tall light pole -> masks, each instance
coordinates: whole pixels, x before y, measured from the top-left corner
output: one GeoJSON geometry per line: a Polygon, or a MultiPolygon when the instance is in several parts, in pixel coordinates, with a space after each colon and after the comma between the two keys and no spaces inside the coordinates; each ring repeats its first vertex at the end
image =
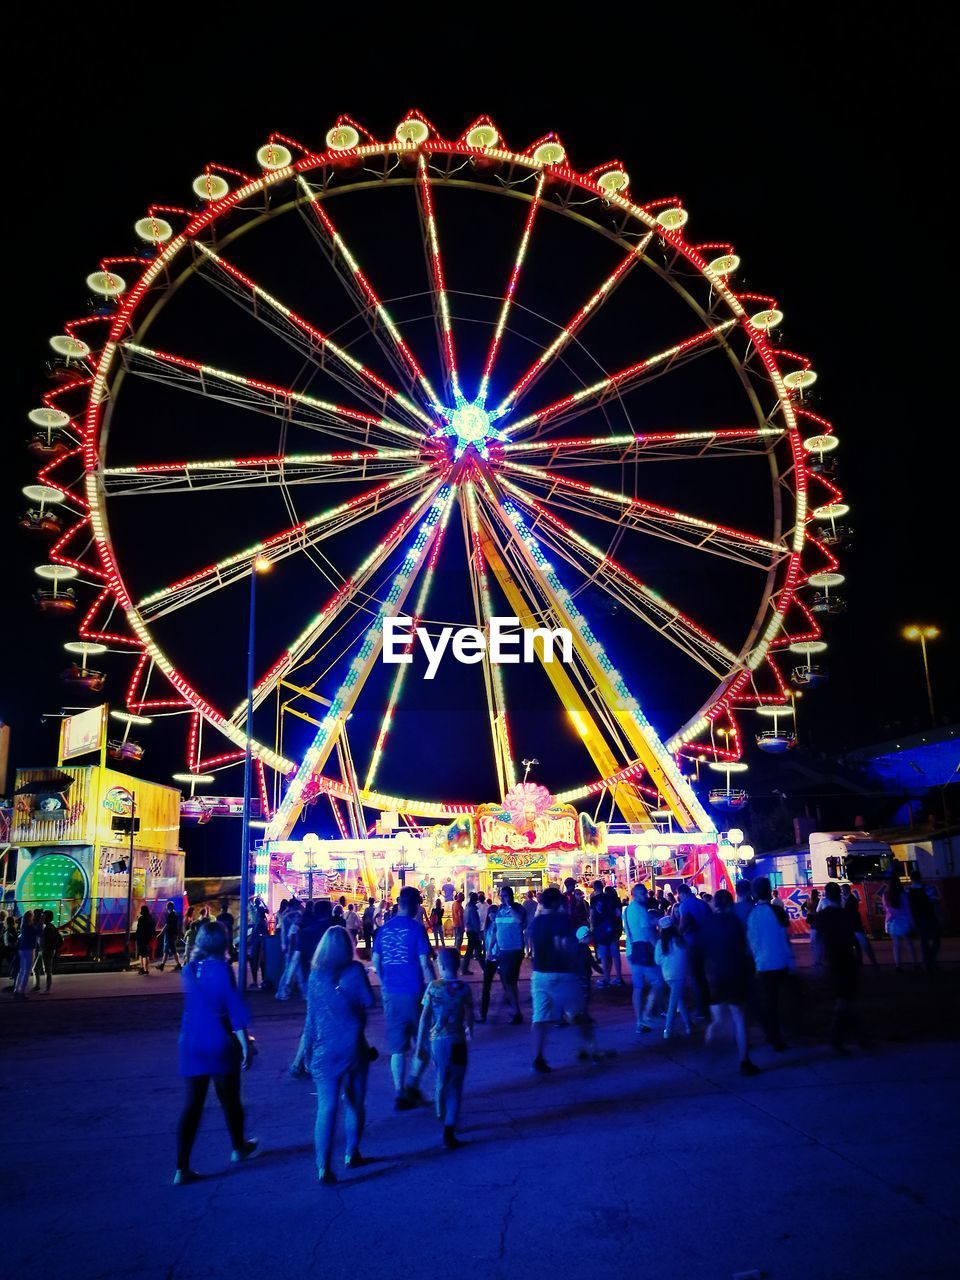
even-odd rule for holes
{"type": "Polygon", "coordinates": [[[936,719],[927,651],[927,641],[937,638],[940,634],[939,628],[932,625],[913,624],[905,628],[902,634],[907,640],[920,642],[932,727],[936,725],[936,719]]]}
{"type": "Polygon", "coordinates": [[[238,951],[239,983],[241,991],[246,991],[247,985],[248,934],[249,926],[250,834],[250,817],[252,782],[252,747],[255,650],[256,582],[259,573],[269,571],[272,562],[263,557],[258,557],[252,562],[250,578],[247,667],[247,710],[245,726],[246,736],[241,848],[240,907],[239,911],[240,929],[238,951]]]}

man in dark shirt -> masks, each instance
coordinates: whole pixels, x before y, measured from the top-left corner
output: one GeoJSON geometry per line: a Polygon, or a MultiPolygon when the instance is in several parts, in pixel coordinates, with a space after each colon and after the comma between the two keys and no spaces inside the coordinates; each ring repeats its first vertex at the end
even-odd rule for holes
{"type": "Polygon", "coordinates": [[[811,925],[815,929],[821,953],[834,996],[834,1015],[831,1033],[831,1042],[836,1052],[843,1053],[845,1033],[856,1025],[855,1003],[860,967],[855,934],[850,915],[843,907],[840,884],[830,881],[824,888],[824,900],[821,908],[811,920],[811,925]]]}
{"type": "Polygon", "coordinates": [[[52,984],[52,978],[57,955],[63,944],[63,938],[53,922],[54,916],[52,911],[48,910],[43,913],[42,919],[43,923],[39,941],[43,967],[46,978],[45,991],[50,991],[52,984]]]}
{"type": "Polygon", "coordinates": [[[541,894],[541,910],[532,922],[531,933],[533,972],[531,982],[534,1060],[533,1069],[543,1075],[551,1070],[544,1058],[547,1024],[561,1021],[565,1016],[580,1027],[586,1041],[589,1029],[583,1017],[584,1001],[577,974],[577,948],[576,927],[564,907],[563,895],[557,887],[550,886],[541,894]]]}
{"type": "Polygon", "coordinates": [[[168,956],[175,961],[175,970],[179,971],[182,967],[177,949],[177,945],[182,932],[180,918],[175,908],[174,903],[171,899],[168,903],[161,923],[162,935],[162,950],[160,962],[157,967],[162,973],[168,956]]]}
{"type": "Polygon", "coordinates": [[[940,925],[934,900],[923,881],[918,868],[911,872],[906,894],[913,921],[919,937],[924,963],[928,971],[933,971],[936,965],[941,939],[940,925]]]}

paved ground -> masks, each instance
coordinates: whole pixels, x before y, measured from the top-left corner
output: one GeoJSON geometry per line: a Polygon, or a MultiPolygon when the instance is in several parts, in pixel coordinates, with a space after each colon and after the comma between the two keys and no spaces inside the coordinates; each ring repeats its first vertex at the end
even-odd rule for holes
{"type": "MultiPolygon", "coordinates": [[[[887,966],[865,975],[863,1004],[870,1045],[840,1059],[821,1046],[825,1007],[815,974],[807,970],[787,1055],[755,1051],[764,1074],[741,1080],[731,1051],[707,1051],[700,1041],[634,1040],[628,990],[599,993],[593,1002],[604,1044],[620,1051],[611,1063],[589,1067],[574,1064],[575,1033],[553,1033],[548,1052],[558,1069],[545,1080],[529,1072],[529,1029],[506,1026],[501,1014],[479,1030],[471,1058],[463,1129],[470,1146],[452,1154],[438,1148],[438,1129],[428,1111],[395,1115],[386,1060],[373,1064],[365,1150],[373,1162],[326,1189],[314,1180],[312,1085],[285,1074],[299,1029],[299,1009],[251,994],[261,1055],[244,1083],[251,1131],[264,1141],[263,1157],[231,1169],[226,1135],[215,1105],[206,1114],[193,1162],[209,1176],[197,1186],[172,1188],[173,1133],[181,1095],[176,1069],[177,985],[171,973],[144,981],[133,974],[65,976],[51,995],[0,1005],[0,1103],[5,1152],[0,1241],[5,1272],[54,1267],[69,1280],[288,1275],[442,1276],[467,1270],[488,1280],[586,1276],[806,1280],[954,1277],[960,1243],[956,1154],[960,1093],[957,945],[939,974],[896,974],[887,966]]],[[[380,1014],[373,1015],[370,1039],[381,1040],[380,1014]]]]}

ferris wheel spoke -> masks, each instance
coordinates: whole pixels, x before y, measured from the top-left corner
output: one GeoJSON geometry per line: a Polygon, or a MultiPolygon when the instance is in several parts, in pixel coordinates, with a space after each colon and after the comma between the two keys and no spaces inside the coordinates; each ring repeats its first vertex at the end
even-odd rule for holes
{"type": "Polygon", "coordinates": [[[397,572],[392,579],[389,591],[367,631],[349,671],[334,696],[316,734],[267,829],[267,839],[284,838],[289,835],[303,805],[308,798],[338,738],[341,726],[347,719],[382,647],[384,624],[387,618],[398,615],[402,610],[418,572],[429,557],[445,507],[449,504],[455,491],[453,484],[445,479],[437,491],[397,572]]]}
{"type": "Polygon", "coordinates": [[[415,495],[423,486],[424,478],[432,471],[428,465],[422,465],[326,511],[276,533],[146,596],[138,602],[137,609],[143,619],[155,619],[181,608],[252,573],[255,560],[276,561],[306,549],[364,521],[415,495]]]}
{"type": "Polygon", "coordinates": [[[456,355],[432,190],[425,157],[421,154],[418,161],[418,173],[417,190],[421,229],[431,282],[441,359],[448,391],[448,401],[459,404],[463,399],[456,360],[456,355]]]}
{"type": "Polygon", "coordinates": [[[201,461],[138,464],[106,468],[101,472],[104,490],[108,497],[258,488],[378,479],[408,469],[420,460],[419,450],[382,449],[314,454],[289,454],[201,461]]]}
{"type": "Polygon", "coordinates": [[[653,235],[651,230],[627,254],[587,301],[570,319],[557,336],[541,353],[496,408],[497,417],[514,409],[552,362],[598,310],[642,257],[653,235]]]}
{"type": "Polygon", "coordinates": [[[202,274],[219,283],[224,293],[262,324],[266,325],[325,372],[382,416],[387,407],[426,428],[433,428],[434,422],[412,399],[398,391],[335,342],[226,259],[201,243],[193,242],[211,270],[202,274]]]}
{"type": "Polygon", "coordinates": [[[786,433],[782,427],[746,427],[736,428],[635,434],[631,433],[558,439],[549,436],[535,440],[503,443],[499,448],[505,458],[521,461],[542,459],[550,467],[586,466],[637,461],[672,461],[747,454],[766,455],[786,433]]]}
{"type": "Polygon", "coordinates": [[[308,221],[331,264],[353,298],[373,337],[391,366],[410,390],[416,389],[428,406],[439,406],[439,400],[427,376],[403,337],[388,310],[360,266],[321,200],[301,176],[298,181],[301,190],[305,196],[312,216],[308,221]]]}
{"type": "Polygon", "coordinates": [[[423,432],[390,420],[352,409],[309,394],[127,341],[123,346],[124,361],[128,370],[135,375],[239,407],[262,413],[275,419],[332,435],[361,448],[383,438],[392,444],[416,442],[420,446],[424,439],[423,432]]]}
{"type": "Polygon", "coordinates": [[[521,237],[511,273],[503,298],[496,327],[490,344],[483,371],[477,400],[482,406],[485,402],[488,394],[490,380],[522,269],[536,218],[541,206],[541,197],[546,179],[545,173],[541,173],[538,178],[535,191],[528,209],[521,237]]]}
{"type": "Polygon", "coordinates": [[[532,429],[537,437],[549,426],[554,426],[570,421],[603,403],[614,395],[621,395],[639,386],[713,350],[714,346],[737,321],[730,319],[708,328],[643,360],[605,377],[503,428],[504,434],[512,439],[532,429]]]}
{"type": "MultiPolygon", "coordinates": [[[[364,792],[372,791],[397,706],[410,664],[399,664],[390,691],[387,704],[375,742],[363,787],[364,792]]],[[[423,615],[433,580],[434,571],[452,510],[453,504],[449,502],[444,508],[430,555],[423,567],[423,576],[412,614],[413,621],[411,631],[415,628],[423,615]]]]}
{"type": "Polygon", "coordinates": [[[725,679],[738,664],[737,655],[662,595],[648,586],[601,548],[596,546],[516,486],[506,483],[502,487],[530,514],[530,529],[590,581],[594,583],[718,679],[725,679]]]}
{"type": "MultiPolygon", "coordinates": [[[[488,634],[493,613],[486,557],[484,553],[475,486],[469,478],[465,483],[461,506],[464,537],[475,616],[478,628],[488,634]]],[[[502,794],[506,795],[517,781],[507,713],[504,685],[500,665],[490,661],[486,652],[482,664],[495,761],[502,794]]]]}
{"type": "MultiPolygon", "coordinates": [[[[258,707],[284,677],[299,667],[310,663],[317,654],[310,654],[327,643],[325,638],[339,619],[353,606],[358,609],[368,602],[367,586],[412,527],[415,520],[427,504],[433,500],[446,475],[441,474],[435,481],[421,492],[398,520],[357,567],[351,576],[343,581],[310,623],[270,667],[254,687],[254,707],[258,707]]],[[[245,701],[234,711],[231,721],[237,724],[245,723],[246,705],[245,701]]]]}
{"type": "Polygon", "coordinates": [[[686,513],[530,466],[503,461],[502,468],[537,491],[544,503],[622,527],[676,542],[694,549],[714,554],[767,571],[790,553],[785,546],[742,530],[708,521],[686,513]]]}

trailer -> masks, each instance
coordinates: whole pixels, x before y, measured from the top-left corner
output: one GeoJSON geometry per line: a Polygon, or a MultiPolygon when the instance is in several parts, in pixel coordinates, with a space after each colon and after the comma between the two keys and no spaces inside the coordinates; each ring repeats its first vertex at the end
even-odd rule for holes
{"type": "Polygon", "coordinates": [[[4,905],[22,913],[29,910],[52,911],[55,924],[65,936],[62,956],[100,960],[125,955],[129,920],[135,919],[144,902],[157,919],[171,899],[182,914],[184,903],[184,852],[178,847],[180,792],[175,788],[149,782],[100,765],[91,766],[17,770],[10,835],[17,868],[9,884],[4,883],[4,905]]]}

